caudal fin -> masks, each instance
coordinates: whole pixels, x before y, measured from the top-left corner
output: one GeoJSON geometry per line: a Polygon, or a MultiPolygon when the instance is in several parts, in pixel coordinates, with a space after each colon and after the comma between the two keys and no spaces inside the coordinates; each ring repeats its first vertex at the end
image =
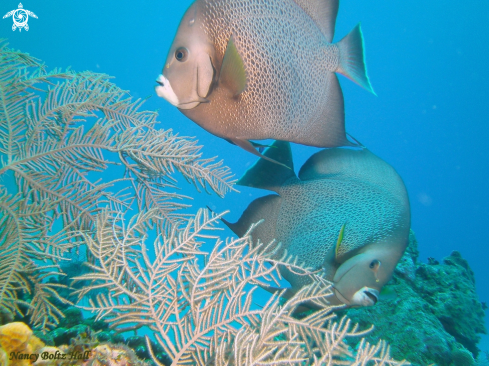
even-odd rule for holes
{"type": "Polygon", "coordinates": [[[370,83],[367,73],[364,51],[364,45],[363,36],[360,25],[359,23],[350,33],[337,43],[340,52],[338,69],[335,71],[347,77],[367,90],[376,95],[370,83]]]}

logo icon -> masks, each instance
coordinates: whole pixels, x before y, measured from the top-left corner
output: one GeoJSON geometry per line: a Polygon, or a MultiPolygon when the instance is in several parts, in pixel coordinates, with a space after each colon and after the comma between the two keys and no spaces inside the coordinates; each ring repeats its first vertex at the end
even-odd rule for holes
{"type": "Polygon", "coordinates": [[[33,12],[23,9],[23,5],[19,2],[18,8],[9,12],[4,16],[2,17],[4,18],[12,16],[14,25],[13,23],[12,30],[14,31],[18,28],[20,33],[23,27],[27,32],[29,29],[29,27],[27,23],[28,21],[29,15],[37,19],[38,18],[33,12]]]}

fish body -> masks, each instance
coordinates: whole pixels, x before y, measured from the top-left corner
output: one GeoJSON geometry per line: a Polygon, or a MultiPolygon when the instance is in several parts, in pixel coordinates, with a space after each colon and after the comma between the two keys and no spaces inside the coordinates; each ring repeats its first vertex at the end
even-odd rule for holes
{"type": "MultiPolygon", "coordinates": [[[[254,200],[245,211],[237,223],[226,223],[239,235],[243,235],[251,223],[264,219],[253,234],[253,239],[266,243],[274,239],[282,244],[276,259],[281,257],[285,251],[313,270],[323,269],[328,279],[333,282],[335,297],[331,302],[359,306],[372,305],[376,303],[383,285],[389,280],[408,243],[410,224],[410,212],[408,196],[402,180],[392,167],[366,149],[355,149],[335,148],[321,151],[313,155],[300,170],[298,177],[290,170],[261,159],[239,180],[238,184],[271,190],[277,193],[254,200]]],[[[275,141],[273,148],[268,148],[264,154],[283,163],[292,164],[289,144],[275,141]]],[[[285,268],[280,268],[284,277],[291,285],[291,291],[295,292],[308,282],[307,278],[296,275],[285,268]]]]}
{"type": "Polygon", "coordinates": [[[343,95],[335,72],[342,73],[372,92],[364,64],[363,39],[359,25],[339,43],[332,43],[335,22],[338,9],[338,0],[197,0],[187,11],[180,24],[162,73],[158,79],[157,94],[174,104],[189,118],[208,131],[259,155],[248,140],[276,139],[321,147],[352,145],[345,136],[343,95]]]}

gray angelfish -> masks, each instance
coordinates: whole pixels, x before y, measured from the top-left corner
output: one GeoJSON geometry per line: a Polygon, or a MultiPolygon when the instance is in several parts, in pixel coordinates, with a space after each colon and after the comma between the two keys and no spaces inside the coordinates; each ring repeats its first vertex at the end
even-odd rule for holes
{"type": "MultiPolygon", "coordinates": [[[[298,258],[298,262],[314,269],[324,269],[327,279],[333,282],[334,296],[331,300],[331,304],[346,304],[350,306],[370,306],[377,302],[381,289],[389,280],[408,243],[410,224],[410,210],[408,196],[402,180],[392,167],[365,148],[358,149],[334,148],[323,150],[311,156],[300,170],[298,177],[291,170],[263,159],[255,163],[237,183],[241,185],[271,190],[277,193],[256,199],[246,209],[237,223],[225,222],[237,235],[242,236],[252,223],[265,220],[252,234],[253,240],[267,243],[274,239],[282,244],[276,259],[280,258],[286,249],[288,254],[298,258]]],[[[276,160],[288,166],[293,165],[289,142],[276,142],[263,153],[270,159],[276,160]]],[[[307,278],[293,273],[282,267],[280,271],[291,286],[286,296],[290,296],[308,282],[307,278]]]]}
{"type": "Polygon", "coordinates": [[[189,118],[208,131],[260,156],[250,140],[274,139],[321,147],[332,147],[352,145],[345,136],[343,96],[336,73],[341,73],[373,93],[367,74],[364,56],[363,36],[359,24],[339,42],[332,44],[339,0],[197,0],[189,8],[181,21],[161,75],[157,79],[156,93],[176,106],[189,118]]]}

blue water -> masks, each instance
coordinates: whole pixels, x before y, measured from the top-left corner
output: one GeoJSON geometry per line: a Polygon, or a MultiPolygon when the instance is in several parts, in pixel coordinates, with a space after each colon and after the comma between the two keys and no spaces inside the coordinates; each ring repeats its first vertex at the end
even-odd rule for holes
{"type": "MultiPolygon", "coordinates": [[[[406,183],[412,206],[412,227],[418,238],[422,262],[431,256],[439,260],[457,249],[467,259],[475,273],[480,300],[489,302],[489,236],[487,232],[489,216],[489,48],[489,1],[421,0],[391,1],[351,0],[342,2],[337,23],[335,40],[339,40],[361,20],[365,37],[369,75],[378,97],[373,96],[345,78],[341,78],[346,104],[347,130],[375,153],[395,167],[406,183]]],[[[172,128],[182,135],[197,136],[204,148],[206,156],[219,155],[238,177],[256,160],[254,156],[202,130],[154,93],[155,78],[160,73],[179,21],[191,1],[130,1],[56,0],[42,1],[30,0],[23,2],[24,7],[37,15],[38,19],[29,19],[30,31],[12,32],[12,18],[0,19],[0,37],[9,39],[10,46],[42,59],[50,68],[71,66],[76,71],[90,70],[115,76],[116,84],[140,99],[152,95],[145,105],[146,109],[159,109],[162,128],[172,128]]],[[[252,199],[263,193],[245,188],[221,200],[216,195],[196,195],[195,206],[209,205],[219,211],[231,208],[230,221],[236,220],[252,199]]],[[[297,168],[315,149],[293,146],[297,168]]],[[[3,0],[0,4],[1,15],[17,8],[19,1],[3,0]]],[[[479,347],[489,351],[487,337],[479,347]]]]}

